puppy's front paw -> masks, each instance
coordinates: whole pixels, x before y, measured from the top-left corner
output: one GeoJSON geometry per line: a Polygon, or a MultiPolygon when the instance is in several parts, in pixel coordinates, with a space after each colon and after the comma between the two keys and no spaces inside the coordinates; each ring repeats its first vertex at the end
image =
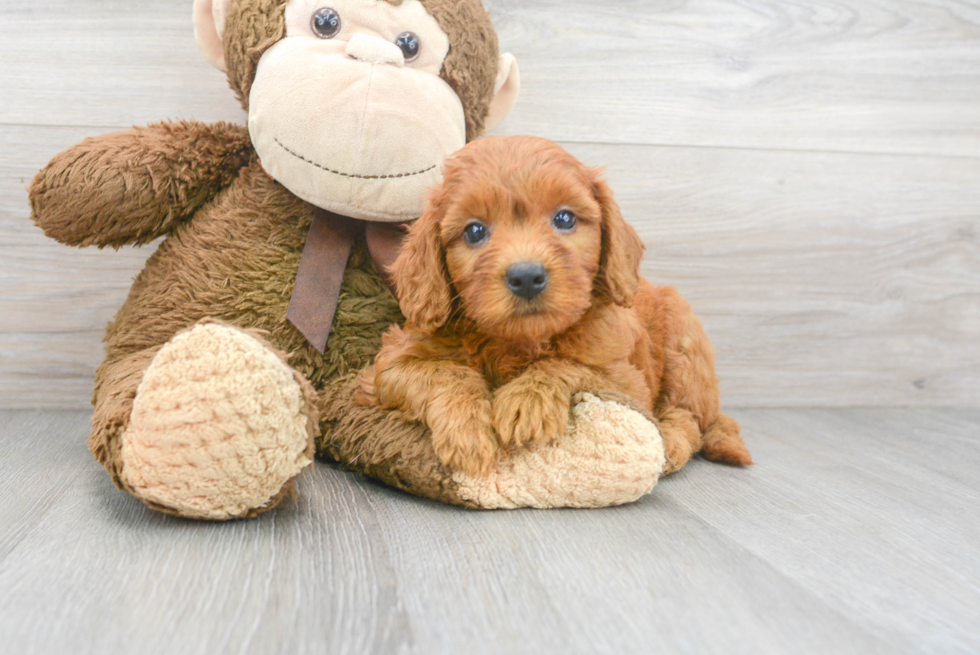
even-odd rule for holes
{"type": "Polygon", "coordinates": [[[472,476],[487,477],[497,465],[498,459],[499,443],[497,437],[488,421],[478,422],[453,430],[432,428],[433,444],[437,454],[444,465],[452,471],[459,471],[472,476]]]}
{"type": "Polygon", "coordinates": [[[492,412],[493,426],[504,445],[520,446],[525,444],[549,442],[564,433],[569,420],[571,398],[559,388],[538,383],[524,383],[519,379],[497,390],[494,398],[492,412]]]}

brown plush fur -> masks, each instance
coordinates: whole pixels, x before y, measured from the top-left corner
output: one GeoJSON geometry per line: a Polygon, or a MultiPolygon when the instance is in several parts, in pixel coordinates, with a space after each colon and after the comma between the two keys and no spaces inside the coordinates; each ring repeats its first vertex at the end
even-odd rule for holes
{"type": "Polygon", "coordinates": [[[155,352],[181,330],[207,318],[222,320],[239,327],[260,329],[278,349],[290,352],[289,363],[320,392],[325,392],[336,378],[368,365],[379,348],[381,334],[389,325],[402,319],[397,306],[359,239],[345,275],[335,322],[325,354],[319,354],[285,318],[306,233],[312,220],[313,208],[267,177],[256,162],[252,164],[226,189],[195,215],[193,221],[178,224],[136,279],[128,299],[106,331],[106,359],[97,374],[94,400],[96,412],[90,446],[118,482],[118,437],[125,430],[136,389],[155,352]]]}
{"type": "Polygon", "coordinates": [[[119,246],[147,243],[170,232],[180,222],[186,220],[232,181],[254,155],[246,128],[225,123],[207,125],[195,122],[163,123],[85,140],[51,161],[35,178],[29,190],[34,219],[49,237],[72,246],[119,246]]]}
{"type": "Polygon", "coordinates": [[[707,458],[733,464],[752,464],[735,422],[720,413],[712,347],[688,304],[670,287],[654,287],[638,276],[644,247],[636,233],[623,219],[607,184],[555,144],[540,138],[489,138],[470,144],[448,163],[444,184],[434,192],[425,215],[411,228],[409,239],[392,270],[408,322],[405,328],[394,327],[387,333],[374,370],[362,381],[365,398],[430,426],[434,448],[446,466],[476,475],[490,473],[503,449],[549,441],[562,434],[568,422],[571,399],[577,393],[610,388],[635,399],[658,417],[670,466],[678,469],[703,447],[707,458]],[[519,298],[506,286],[505,273],[512,264],[542,262],[550,277],[546,291],[531,301],[519,298]],[[466,242],[463,230],[477,218],[486,225],[492,236],[477,246],[466,242]],[[551,222],[562,208],[578,217],[574,230],[558,231],[551,222]]]}
{"type": "Polygon", "coordinates": [[[236,0],[230,3],[224,30],[225,59],[229,83],[243,107],[247,112],[249,94],[254,80],[259,59],[266,50],[285,36],[286,29],[284,12],[288,2],[281,0],[236,0]]]}
{"type": "MultiPolygon", "coordinates": [[[[449,37],[451,47],[440,75],[456,92],[464,107],[468,141],[482,135],[485,120],[494,92],[499,54],[498,40],[491,21],[480,0],[422,0],[423,5],[449,37]]],[[[284,36],[286,30],[284,13],[287,3],[280,0],[239,0],[231,4],[225,27],[225,57],[230,84],[244,108],[248,110],[248,98],[259,59],[265,51],[284,36]]],[[[401,0],[385,0],[395,5],[401,4],[401,0]]]]}
{"type": "Polygon", "coordinates": [[[489,17],[480,0],[421,0],[428,12],[435,17],[440,26],[449,37],[452,46],[443,66],[441,76],[454,90],[462,102],[466,119],[468,141],[476,139],[483,133],[485,121],[493,96],[498,66],[499,48],[497,36],[489,17]]]}
{"type": "MultiPolygon", "coordinates": [[[[219,320],[243,329],[258,329],[267,341],[318,393],[317,403],[308,402],[306,411],[313,416],[315,403],[322,411],[318,452],[407,490],[455,503],[450,482],[430,446],[424,426],[405,426],[378,410],[359,408],[351,397],[351,376],[372,362],[387,327],[402,320],[399,308],[367,253],[362,235],[356,242],[344,277],[340,299],[325,355],[320,355],[286,319],[287,308],[314,209],[263,173],[244,127],[181,122],[160,124],[87,140],[57,156],[36,178],[31,187],[32,219],[50,236],[69,245],[119,246],[144,243],[167,236],[133,284],[129,297],[106,332],[106,357],[97,374],[91,448],[121,488],[119,451],[138,386],[158,349],[177,334],[203,320],[219,320]],[[351,435],[342,445],[334,446],[334,429],[341,427],[351,435]],[[359,445],[371,451],[360,462],[349,449],[359,445]]],[[[478,0],[451,3],[426,0],[426,5],[449,33],[453,51],[442,74],[461,96],[471,137],[479,134],[496,76],[496,37],[478,0]]],[[[228,79],[245,106],[259,55],[283,34],[283,3],[278,0],[233,1],[225,33],[228,79]]]]}

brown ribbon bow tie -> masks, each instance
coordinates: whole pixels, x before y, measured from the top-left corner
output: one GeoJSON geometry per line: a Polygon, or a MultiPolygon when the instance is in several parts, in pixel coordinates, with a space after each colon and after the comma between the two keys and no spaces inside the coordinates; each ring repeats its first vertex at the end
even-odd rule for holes
{"type": "Polygon", "coordinates": [[[349,218],[321,209],[317,209],[305,244],[287,314],[288,319],[320,354],[324,353],[338,304],[341,285],[357,232],[363,228],[368,250],[380,274],[394,294],[394,287],[388,268],[396,259],[405,234],[405,224],[367,222],[349,218]]]}

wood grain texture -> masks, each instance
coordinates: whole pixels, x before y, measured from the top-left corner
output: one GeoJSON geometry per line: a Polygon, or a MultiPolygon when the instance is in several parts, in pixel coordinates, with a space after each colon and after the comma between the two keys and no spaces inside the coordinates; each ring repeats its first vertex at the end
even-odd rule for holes
{"type": "Polygon", "coordinates": [[[980,465],[980,413],[976,410],[744,410],[736,413],[759,465],[745,471],[699,462],[660,483],[652,495],[629,507],[592,511],[469,512],[413,498],[320,463],[301,479],[299,499],[257,520],[224,524],[193,523],[156,514],[115,489],[83,448],[85,412],[0,412],[0,449],[36,442],[41,457],[0,458],[0,480],[13,480],[17,491],[0,514],[0,634],[6,650],[23,654],[96,653],[474,653],[974,653],[980,646],[980,527],[975,516],[980,493],[974,473],[980,465]]]}
{"type": "MultiPolygon", "coordinates": [[[[522,99],[503,132],[537,134],[557,139],[589,163],[605,165],[627,216],[641,231],[649,249],[644,271],[651,280],[674,284],[691,300],[716,346],[725,402],[734,406],[963,405],[980,403],[980,74],[980,4],[950,0],[822,0],[804,5],[772,1],[609,2],[490,0],[504,48],[518,55],[524,79],[522,99]]],[[[43,6],[0,0],[0,225],[0,407],[85,407],[101,352],[100,336],[153,247],[107,251],[68,249],[46,239],[29,221],[25,186],[50,157],[87,136],[167,118],[244,120],[222,76],[207,66],[195,48],[187,0],[136,3],[56,0],[43,6]]]]}
{"type": "Polygon", "coordinates": [[[564,141],[835,151],[935,154],[979,156],[980,147],[980,4],[957,0],[748,0],[622,0],[611,2],[493,0],[490,5],[504,45],[522,62],[526,89],[515,117],[503,129],[517,134],[530,133],[564,141]]]}
{"type": "MultiPolygon", "coordinates": [[[[961,0],[814,0],[810,2],[710,0],[621,0],[600,3],[577,0],[487,0],[505,48],[519,58],[525,83],[520,106],[506,130],[569,141],[918,153],[979,156],[980,147],[980,5],[961,0]]],[[[0,6],[0,47],[5,63],[0,75],[5,101],[0,108],[0,123],[128,127],[169,117],[237,120],[242,114],[218,72],[208,69],[194,47],[188,0],[163,0],[137,4],[115,0],[53,0],[40,5],[6,0],[0,6]],[[71,29],[65,29],[64,16],[71,16],[71,29]]]]}

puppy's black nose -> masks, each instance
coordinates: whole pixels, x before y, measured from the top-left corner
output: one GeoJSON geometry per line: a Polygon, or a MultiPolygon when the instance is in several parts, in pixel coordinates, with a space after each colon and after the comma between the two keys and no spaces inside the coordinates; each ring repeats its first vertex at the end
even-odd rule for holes
{"type": "Polygon", "coordinates": [[[548,272],[542,264],[534,262],[522,262],[509,267],[506,273],[505,278],[508,288],[516,295],[529,301],[540,295],[548,287],[548,272]]]}

